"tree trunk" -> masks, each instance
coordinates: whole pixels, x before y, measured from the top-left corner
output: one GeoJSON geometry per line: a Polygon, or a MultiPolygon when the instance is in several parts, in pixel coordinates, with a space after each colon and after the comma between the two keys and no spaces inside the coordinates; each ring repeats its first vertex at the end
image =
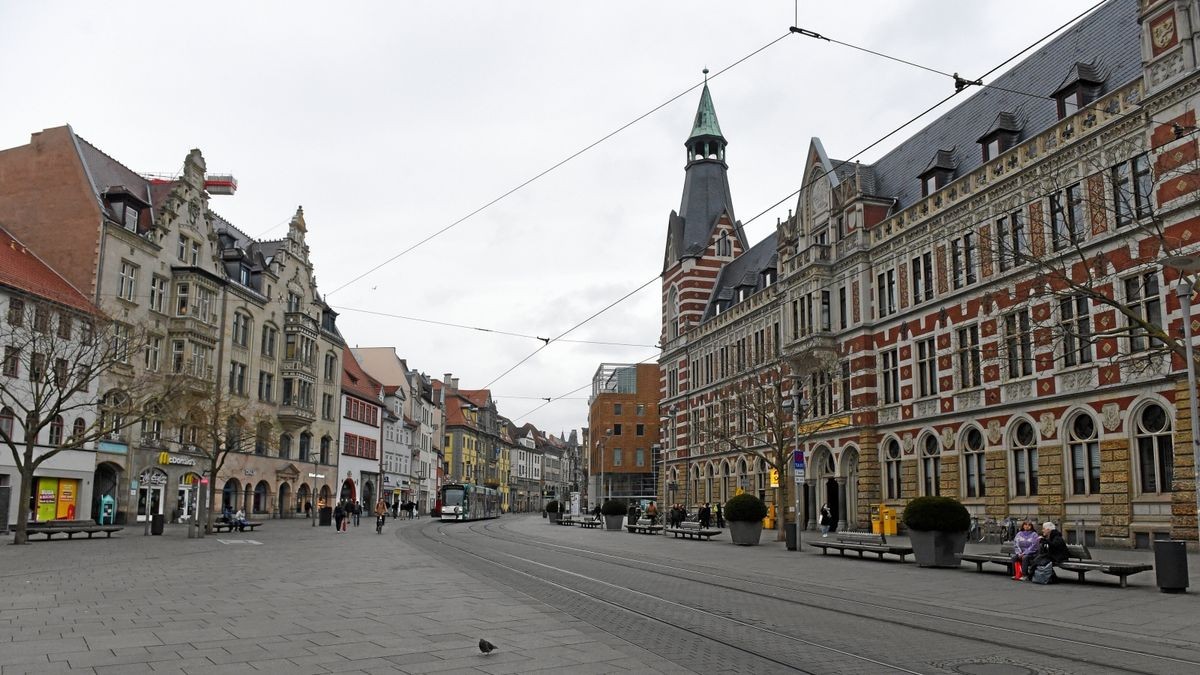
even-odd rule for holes
{"type": "Polygon", "coordinates": [[[786,518],[786,505],[782,502],[786,493],[784,489],[784,481],[783,472],[780,470],[778,483],[775,489],[775,507],[776,513],[775,524],[777,532],[777,541],[784,541],[786,537],[786,533],[784,525],[786,518]]]}
{"type": "Polygon", "coordinates": [[[25,461],[20,471],[21,483],[18,506],[17,521],[14,536],[13,544],[28,544],[28,535],[27,530],[29,518],[28,506],[32,493],[32,485],[34,468],[30,466],[30,462],[25,461]]]}
{"type": "Polygon", "coordinates": [[[204,525],[206,534],[213,534],[213,527],[216,512],[215,505],[215,496],[216,482],[215,477],[216,471],[210,467],[209,476],[207,504],[207,511],[204,525]]]}

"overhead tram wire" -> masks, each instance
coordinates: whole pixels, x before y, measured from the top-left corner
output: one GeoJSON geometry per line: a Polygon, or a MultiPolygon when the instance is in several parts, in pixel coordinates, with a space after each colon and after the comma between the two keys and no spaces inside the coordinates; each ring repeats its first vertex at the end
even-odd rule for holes
{"type": "MultiPolygon", "coordinates": [[[[331,305],[334,309],[383,317],[454,328],[536,340],[547,344],[551,338],[496,329],[416,317],[378,311],[335,305],[331,305]]],[[[561,342],[580,344],[588,344],[606,346],[641,347],[656,347],[656,345],[633,343],[602,341],[565,339],[561,342]]]]}
{"type": "MultiPolygon", "coordinates": [[[[962,79],[955,76],[956,84],[955,91],[937,103],[927,108],[917,115],[860,150],[845,160],[841,161],[828,171],[820,173],[810,181],[743,223],[744,225],[752,222],[784,202],[794,197],[804,190],[866,152],[915,122],[964,91],[966,87],[959,87],[958,82],[962,79]]],[[[992,68],[975,81],[967,83],[972,85],[989,76],[1056,34],[1060,32],[1104,3],[1100,2],[1065,22],[1006,59],[996,66],[992,68]]],[[[655,279],[660,277],[656,276],[635,290],[601,310],[581,323],[569,329],[561,335],[565,335],[626,299],[646,286],[655,279]]],[[[491,382],[494,383],[511,372],[534,356],[551,343],[547,342],[532,353],[504,372],[491,382]]],[[[800,34],[801,29],[793,27],[790,31],[800,34]]],[[[821,39],[827,39],[815,33],[807,36],[817,35],[821,39]]],[[[921,66],[917,66],[924,69],[931,70],[921,66]]],[[[723,72],[730,67],[718,72],[723,72]]],[[[931,71],[942,74],[938,71],[931,71]]]]}
{"type": "MultiPolygon", "coordinates": [[[[552,403],[561,400],[580,400],[577,398],[573,398],[571,395],[588,388],[593,384],[590,380],[589,382],[577,388],[555,397],[541,399],[545,402],[514,419],[520,420],[525,418],[552,403]]],[[[634,365],[640,365],[658,357],[660,353],[656,353],[642,359],[634,363],[634,365]]]]}
{"type": "MultiPolygon", "coordinates": [[[[582,148],[474,210],[372,267],[327,293],[326,297],[342,290],[425,244],[540,179],[639,122],[702,86],[707,82],[707,77],[704,81],[696,83],[595,141],[582,148]]],[[[740,58],[729,65],[716,71],[711,77],[714,78],[741,64],[783,40],[791,35],[789,31],[740,58]]]]}

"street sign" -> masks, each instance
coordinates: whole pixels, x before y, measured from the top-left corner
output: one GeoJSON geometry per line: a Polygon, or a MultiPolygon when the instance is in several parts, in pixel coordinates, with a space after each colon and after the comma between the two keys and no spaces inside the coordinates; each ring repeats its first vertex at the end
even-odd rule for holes
{"type": "Polygon", "coordinates": [[[794,472],[794,483],[800,484],[804,482],[805,477],[805,473],[803,469],[799,469],[794,472]]]}
{"type": "Polygon", "coordinates": [[[793,453],[793,461],[795,470],[799,473],[802,474],[805,468],[805,464],[804,455],[802,450],[795,450],[793,453]]]}

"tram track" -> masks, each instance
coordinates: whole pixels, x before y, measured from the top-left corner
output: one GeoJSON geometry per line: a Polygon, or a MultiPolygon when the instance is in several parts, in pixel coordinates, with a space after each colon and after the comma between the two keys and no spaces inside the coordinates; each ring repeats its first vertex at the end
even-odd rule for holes
{"type": "MultiPolygon", "coordinates": [[[[829,592],[818,585],[790,580],[787,585],[750,577],[706,570],[701,566],[667,565],[644,557],[633,558],[617,553],[565,545],[525,535],[514,536],[501,520],[469,524],[470,532],[522,547],[534,546],[544,551],[594,562],[599,558],[675,581],[704,583],[709,588],[750,595],[765,601],[780,602],[801,609],[835,613],[857,621],[872,622],[887,626],[899,625],[937,637],[962,640],[975,644],[993,645],[1007,651],[1020,644],[1020,652],[1032,652],[1054,660],[1067,660],[1120,672],[1154,674],[1173,671],[1200,672],[1200,661],[1094,641],[1077,639],[927,611],[905,608],[829,592]],[[1067,655],[1044,644],[1047,640],[1070,651],[1067,655]],[[729,584],[730,577],[761,590],[729,584]],[[1137,659],[1138,665],[1113,662],[1137,659]],[[795,594],[799,597],[781,597],[780,593],[795,594]],[[959,629],[947,629],[949,623],[959,629]]],[[[870,659],[833,646],[737,619],[728,614],[619,585],[514,554],[494,551],[489,553],[520,563],[627,592],[760,631],[766,630],[781,639],[871,662],[901,672],[915,672],[903,666],[870,659]]],[[[547,583],[546,576],[537,575],[448,541],[442,526],[437,537],[424,533],[427,538],[483,561],[547,583]]],[[[604,602],[669,625],[676,625],[615,600],[598,598],[556,582],[548,582],[598,602],[604,602]]],[[[956,613],[971,613],[970,608],[952,608],[956,613]]],[[[758,657],[770,660],[770,656],[754,652],[758,657]]]]}

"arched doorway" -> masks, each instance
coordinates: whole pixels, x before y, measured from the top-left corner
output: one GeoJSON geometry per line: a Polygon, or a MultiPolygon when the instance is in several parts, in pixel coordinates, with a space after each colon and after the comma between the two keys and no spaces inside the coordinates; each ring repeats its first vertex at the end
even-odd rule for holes
{"type": "Polygon", "coordinates": [[[105,516],[104,523],[117,522],[124,523],[124,514],[119,512],[119,488],[121,481],[121,467],[111,462],[102,462],[97,467],[94,474],[93,484],[92,519],[99,522],[103,511],[102,504],[106,502],[110,503],[111,513],[105,516]],[[110,499],[101,499],[106,497],[110,499]]]}
{"type": "Polygon", "coordinates": [[[810,485],[811,489],[810,496],[813,501],[811,505],[812,509],[809,521],[818,526],[821,507],[826,506],[830,510],[835,526],[839,519],[838,502],[838,489],[836,477],[836,466],[831,449],[823,444],[814,450],[810,462],[809,468],[811,479],[810,485]]]}
{"type": "Polygon", "coordinates": [[[365,508],[373,508],[375,500],[374,498],[375,492],[374,486],[372,481],[365,481],[363,485],[363,495],[362,500],[365,508]]]}
{"type": "Polygon", "coordinates": [[[331,491],[328,485],[323,485],[320,489],[319,494],[318,507],[331,507],[332,496],[331,491]]]}
{"type": "Polygon", "coordinates": [[[347,478],[343,481],[339,497],[339,501],[344,502],[354,502],[357,498],[357,491],[356,486],[352,478],[347,478]]]}
{"type": "Polygon", "coordinates": [[[222,511],[229,510],[236,511],[238,507],[239,497],[241,490],[239,480],[230,477],[226,482],[222,490],[222,511]]]}
{"type": "Polygon", "coordinates": [[[290,495],[290,485],[286,483],[282,483],[278,489],[278,513],[280,518],[289,518],[292,514],[289,501],[290,495]]]}
{"type": "Polygon", "coordinates": [[[311,492],[308,485],[302,483],[296,492],[297,494],[295,508],[296,513],[300,513],[304,511],[305,504],[309,502],[311,492]]]}
{"type": "Polygon", "coordinates": [[[254,488],[253,495],[249,512],[258,514],[267,513],[269,506],[269,485],[264,481],[259,481],[254,488]]]}
{"type": "Polygon", "coordinates": [[[857,448],[852,446],[844,449],[840,461],[841,466],[840,475],[844,477],[843,491],[844,495],[844,513],[839,521],[844,524],[839,526],[842,529],[853,530],[859,528],[857,497],[858,499],[858,476],[859,456],[857,448]]]}

